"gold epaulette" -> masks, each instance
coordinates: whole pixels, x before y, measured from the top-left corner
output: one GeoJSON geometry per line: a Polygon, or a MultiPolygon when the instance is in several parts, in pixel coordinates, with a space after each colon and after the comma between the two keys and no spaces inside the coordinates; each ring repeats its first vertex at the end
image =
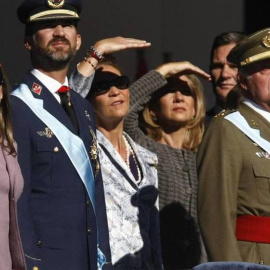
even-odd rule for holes
{"type": "Polygon", "coordinates": [[[238,110],[233,109],[227,109],[225,110],[226,109],[223,110],[219,113],[216,115],[214,116],[217,117],[222,117],[227,115],[238,110]]]}

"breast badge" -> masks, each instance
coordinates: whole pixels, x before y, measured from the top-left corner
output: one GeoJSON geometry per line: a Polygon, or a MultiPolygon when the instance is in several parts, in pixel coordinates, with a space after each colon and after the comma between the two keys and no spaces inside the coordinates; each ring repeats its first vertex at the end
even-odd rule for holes
{"type": "Polygon", "coordinates": [[[256,155],[261,158],[263,158],[270,159],[270,153],[266,152],[256,152],[256,155]]]}
{"type": "Polygon", "coordinates": [[[45,131],[37,131],[38,135],[41,136],[47,136],[45,137],[50,138],[54,135],[52,131],[47,127],[46,126],[45,131]]]}

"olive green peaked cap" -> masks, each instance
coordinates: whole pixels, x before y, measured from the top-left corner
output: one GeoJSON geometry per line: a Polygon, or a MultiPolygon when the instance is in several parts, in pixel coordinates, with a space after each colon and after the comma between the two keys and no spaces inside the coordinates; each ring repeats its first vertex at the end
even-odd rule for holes
{"type": "Polygon", "coordinates": [[[264,60],[270,58],[270,28],[265,28],[250,35],[239,42],[231,51],[227,57],[228,61],[235,64],[239,67],[243,67],[252,63],[264,60]]]}

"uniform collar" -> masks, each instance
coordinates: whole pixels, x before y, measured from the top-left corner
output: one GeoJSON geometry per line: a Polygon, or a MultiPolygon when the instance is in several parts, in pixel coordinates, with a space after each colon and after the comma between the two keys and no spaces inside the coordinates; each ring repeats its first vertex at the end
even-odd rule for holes
{"type": "MultiPolygon", "coordinates": [[[[62,85],[61,83],[38,70],[36,69],[32,69],[31,72],[49,91],[53,94],[55,94],[62,85]]],[[[68,81],[67,77],[65,77],[65,81],[63,85],[66,86],[68,86],[68,81]]]]}
{"type": "Polygon", "coordinates": [[[250,100],[245,98],[243,102],[245,104],[261,115],[269,122],[270,122],[270,113],[264,110],[262,107],[250,100]]]}

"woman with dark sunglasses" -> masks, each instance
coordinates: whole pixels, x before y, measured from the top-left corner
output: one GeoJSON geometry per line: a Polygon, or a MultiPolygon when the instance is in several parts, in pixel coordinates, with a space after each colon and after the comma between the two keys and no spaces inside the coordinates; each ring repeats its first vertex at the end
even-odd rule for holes
{"type": "Polygon", "coordinates": [[[97,130],[97,138],[99,146],[99,154],[104,186],[109,232],[110,244],[114,268],[120,270],[125,269],[158,270],[162,270],[157,201],[157,170],[156,172],[157,160],[156,155],[138,145],[123,131],[124,119],[129,110],[129,101],[130,95],[129,88],[129,81],[127,77],[121,75],[120,71],[112,58],[104,58],[98,65],[92,85],[91,90],[86,98],[91,102],[95,113],[97,130]]]}
{"type": "Polygon", "coordinates": [[[23,251],[20,238],[17,220],[17,202],[23,190],[23,180],[20,168],[17,160],[16,145],[14,144],[12,130],[10,114],[9,93],[7,80],[3,73],[1,65],[0,66],[0,270],[9,270],[13,269],[22,270],[26,270],[23,251]]]}
{"type": "MultiPolygon", "coordinates": [[[[189,62],[176,62],[162,65],[143,76],[129,87],[131,109],[125,118],[124,129],[135,142],[155,153],[158,158],[158,182],[160,217],[160,225],[163,266],[165,270],[189,269],[198,264],[207,260],[205,251],[202,243],[197,220],[197,183],[196,160],[196,150],[202,138],[204,127],[203,123],[205,112],[203,92],[202,86],[195,74],[209,80],[211,76],[189,62]]],[[[86,96],[85,88],[78,83],[88,75],[78,66],[79,72],[73,78],[73,83],[77,85],[77,90],[82,96],[86,96]]],[[[102,82],[103,90],[96,85],[94,80],[88,96],[98,96],[98,89],[107,92],[106,83],[102,82]]],[[[117,69],[117,75],[121,74],[115,63],[107,63],[106,69],[113,67],[117,69]]],[[[106,43],[108,39],[97,42],[97,44],[106,43]]],[[[87,62],[83,61],[82,66],[87,68],[87,62]]],[[[91,68],[88,62],[88,72],[91,68]]],[[[91,62],[93,58],[86,58],[91,62]]],[[[102,64],[102,59],[97,67],[102,64]]],[[[110,120],[107,113],[106,119],[110,120]]],[[[95,76],[99,76],[97,70],[95,76]]]]}

